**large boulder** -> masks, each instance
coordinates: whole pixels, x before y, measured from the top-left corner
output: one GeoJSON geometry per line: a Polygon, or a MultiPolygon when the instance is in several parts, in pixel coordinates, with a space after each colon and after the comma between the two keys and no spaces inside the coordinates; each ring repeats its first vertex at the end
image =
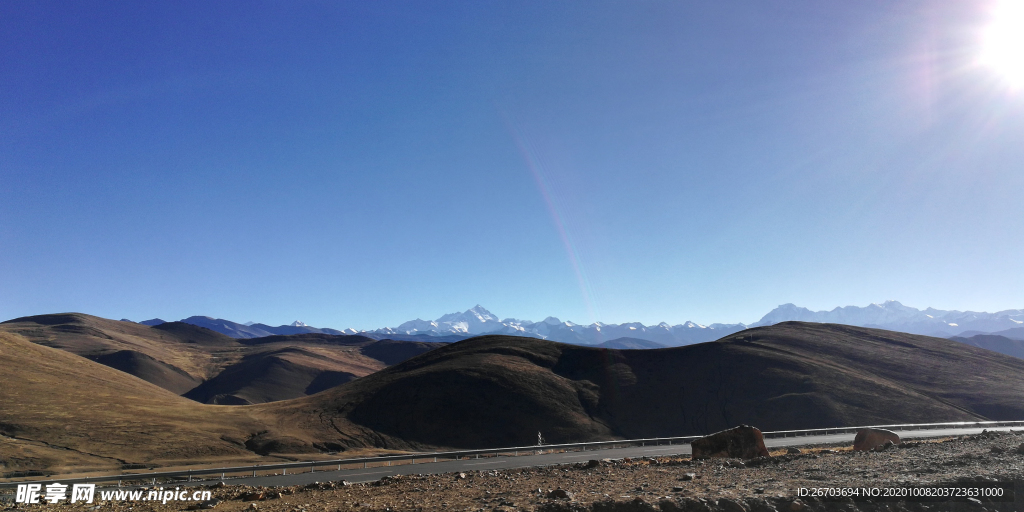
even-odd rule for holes
{"type": "Polygon", "coordinates": [[[762,456],[769,456],[768,450],[766,449],[761,431],[753,426],[742,425],[737,427],[712,434],[698,439],[691,442],[692,458],[696,459],[709,458],[736,458],[749,459],[762,456]]]}
{"type": "Polygon", "coordinates": [[[867,451],[874,450],[884,445],[888,441],[895,445],[901,442],[899,435],[889,430],[873,428],[864,428],[858,430],[854,442],[853,449],[857,451],[867,451]]]}

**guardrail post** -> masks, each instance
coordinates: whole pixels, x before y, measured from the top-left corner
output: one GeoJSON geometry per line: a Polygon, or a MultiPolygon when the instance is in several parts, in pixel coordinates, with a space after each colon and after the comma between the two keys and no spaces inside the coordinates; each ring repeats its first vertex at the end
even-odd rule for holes
{"type": "Polygon", "coordinates": [[[190,468],[188,471],[188,481],[191,482],[192,480],[192,473],[191,475],[192,470],[190,468]]]}
{"type": "Polygon", "coordinates": [[[283,475],[287,475],[287,468],[283,468],[283,475]]]}
{"type": "Polygon", "coordinates": [[[222,472],[220,480],[221,478],[222,482],[225,478],[225,473],[223,473],[222,472]]]}
{"type": "Polygon", "coordinates": [[[363,468],[364,470],[367,466],[367,464],[364,460],[363,464],[363,468]]]}
{"type": "Polygon", "coordinates": [[[314,473],[315,471],[315,465],[311,463],[311,473],[314,473]]]}
{"type": "Polygon", "coordinates": [[[254,466],[253,469],[253,476],[255,479],[256,475],[256,466],[254,466]]]}

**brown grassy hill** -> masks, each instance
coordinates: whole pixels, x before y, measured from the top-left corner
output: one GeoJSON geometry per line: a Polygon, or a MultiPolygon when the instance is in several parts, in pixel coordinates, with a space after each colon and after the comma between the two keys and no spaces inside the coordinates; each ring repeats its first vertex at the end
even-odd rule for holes
{"type": "MultiPolygon", "coordinates": [[[[645,437],[706,433],[743,423],[771,430],[853,425],[981,419],[1024,419],[1024,361],[944,339],[838,325],[789,322],[739,333],[715,342],[657,350],[605,350],[516,337],[484,336],[443,347],[367,377],[308,398],[263,406],[277,416],[305,419],[306,429],[323,428],[322,436],[331,437],[330,421],[354,422],[376,432],[411,443],[464,447],[532,445],[539,430],[549,442],[592,440],[614,436],[645,437]]],[[[345,445],[344,436],[332,436],[345,445]]]]}
{"type": "Polygon", "coordinates": [[[344,336],[313,333],[307,334],[270,336],[239,341],[248,347],[248,353],[238,362],[227,367],[215,377],[201,384],[183,395],[199,402],[229,405],[255,404],[283,400],[310,395],[372,373],[440,346],[434,343],[385,340],[379,341],[361,336],[344,336]]]}
{"type": "Polygon", "coordinates": [[[3,370],[0,399],[0,472],[22,469],[53,469],[70,466],[80,469],[117,467],[126,463],[168,462],[198,458],[232,458],[253,456],[242,443],[253,433],[265,430],[264,422],[254,419],[251,412],[244,409],[200,405],[132,376],[70,353],[33,343],[17,335],[0,332],[0,366],[3,370]]]}
{"type": "Polygon", "coordinates": [[[323,334],[306,334],[238,340],[205,328],[179,322],[164,323],[153,327],[122,321],[115,321],[77,313],[65,313],[20,318],[0,323],[0,331],[19,334],[36,343],[68,351],[140,378],[175,393],[206,403],[233,405],[260,403],[305,396],[371,373],[439,346],[431,343],[417,342],[378,341],[362,336],[335,336],[323,334]]]}
{"type": "Polygon", "coordinates": [[[384,363],[364,356],[354,347],[349,350],[315,350],[319,347],[280,346],[276,344],[245,356],[241,361],[228,367],[215,377],[183,395],[198,402],[231,405],[254,404],[288,399],[315,393],[372,373],[386,367],[384,363]]]}
{"type": "Polygon", "coordinates": [[[64,313],[19,318],[0,323],[0,331],[18,334],[35,343],[68,351],[91,359],[107,361],[123,365],[114,367],[123,371],[137,370],[134,375],[158,385],[168,384],[170,389],[180,393],[180,380],[167,380],[168,373],[182,372],[197,383],[216,375],[226,365],[240,359],[244,347],[235,340],[210,330],[178,323],[160,329],[130,322],[110,320],[78,313],[64,313]],[[130,353],[115,357],[111,355],[125,350],[130,353]]]}

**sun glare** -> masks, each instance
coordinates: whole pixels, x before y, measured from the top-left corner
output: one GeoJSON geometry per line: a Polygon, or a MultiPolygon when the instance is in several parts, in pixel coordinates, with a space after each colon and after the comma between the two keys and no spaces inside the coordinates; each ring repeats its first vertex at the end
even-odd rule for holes
{"type": "Polygon", "coordinates": [[[1024,0],[999,0],[992,14],[992,22],[985,30],[981,58],[982,63],[990,67],[1003,76],[1014,89],[1024,88],[1024,0]]]}

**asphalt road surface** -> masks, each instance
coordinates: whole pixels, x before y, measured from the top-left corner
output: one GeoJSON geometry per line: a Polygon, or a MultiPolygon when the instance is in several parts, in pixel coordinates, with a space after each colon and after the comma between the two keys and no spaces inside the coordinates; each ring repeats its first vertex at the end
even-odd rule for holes
{"type": "MultiPolygon", "coordinates": [[[[314,472],[294,473],[289,474],[225,479],[225,483],[233,485],[269,486],[284,486],[303,485],[315,482],[331,482],[344,481],[354,483],[374,481],[386,476],[418,474],[432,474],[464,472],[478,470],[495,470],[586,462],[592,459],[613,459],[679,455],[691,454],[689,444],[672,444],[674,445],[647,446],[525,455],[510,457],[482,457],[478,459],[452,460],[411,464],[407,461],[393,462],[391,466],[384,465],[362,469],[345,469],[338,471],[318,470],[314,472]]],[[[766,447],[772,448],[848,442],[852,444],[855,434],[837,434],[766,439],[766,447]]],[[[913,430],[897,431],[902,439],[956,436],[981,433],[983,428],[955,429],[913,430]]],[[[203,481],[183,482],[173,485],[204,485],[216,482],[218,478],[203,481]]],[[[987,429],[993,431],[1020,430],[1020,427],[997,427],[987,429]]]]}

